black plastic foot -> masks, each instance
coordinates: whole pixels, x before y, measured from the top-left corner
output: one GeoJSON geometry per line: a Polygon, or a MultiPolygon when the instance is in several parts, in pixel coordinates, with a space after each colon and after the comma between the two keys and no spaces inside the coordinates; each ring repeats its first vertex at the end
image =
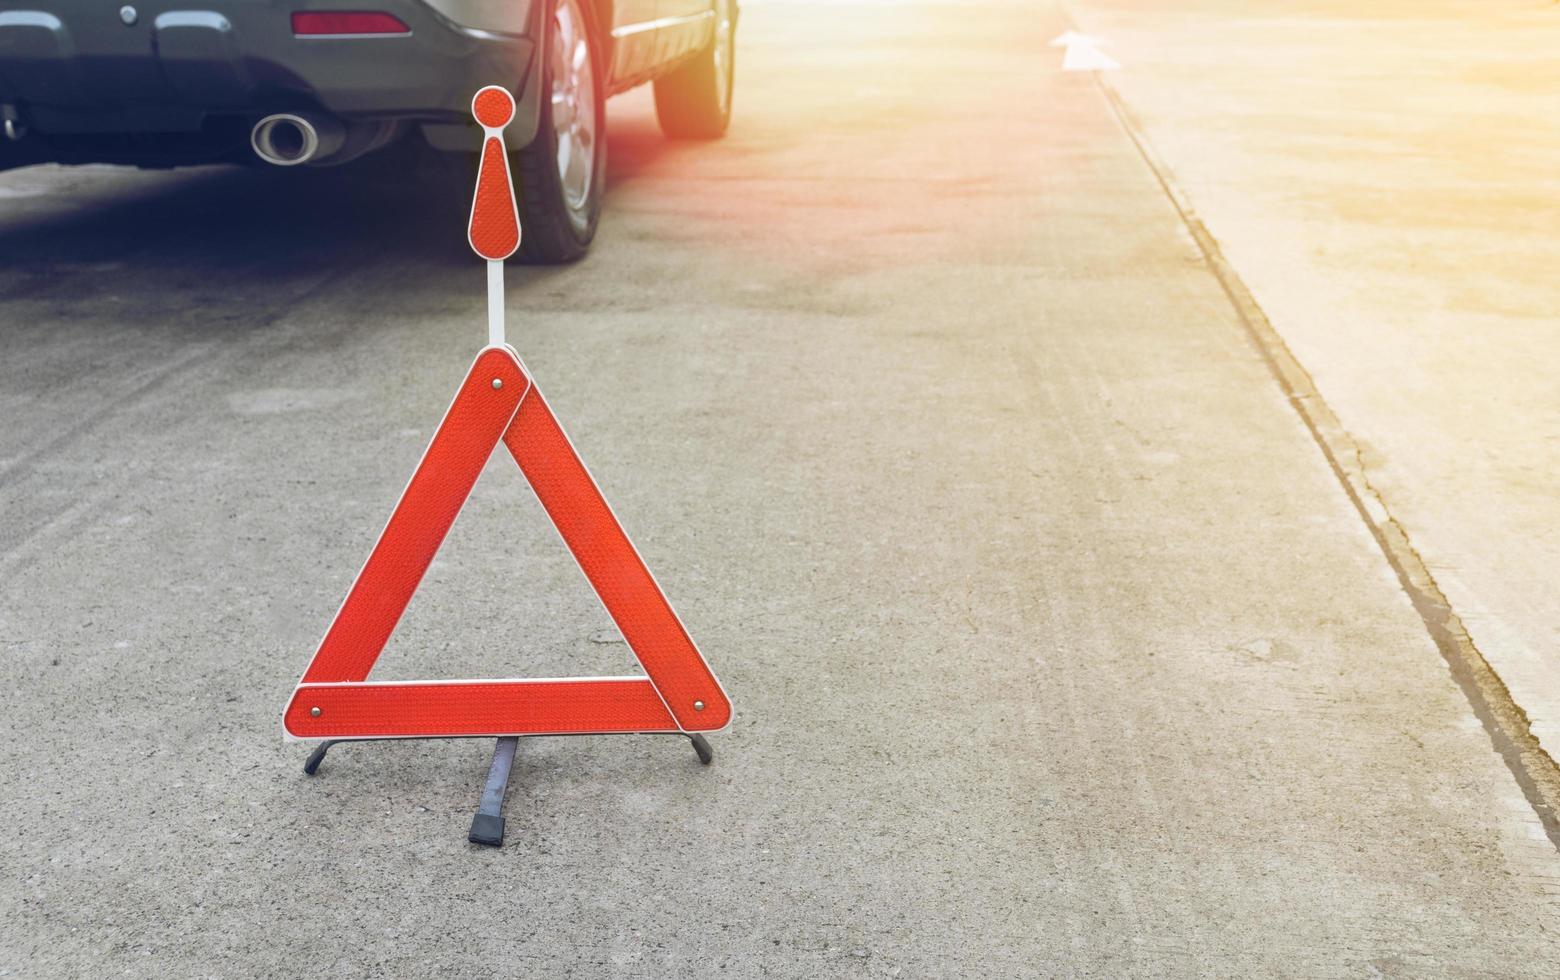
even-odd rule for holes
{"type": "Polygon", "coordinates": [[[701,763],[708,766],[713,761],[713,752],[711,747],[705,738],[699,734],[690,734],[689,737],[695,751],[701,763]]]}
{"type": "Polygon", "coordinates": [[[315,775],[330,747],[336,744],[335,740],[321,742],[311,753],[304,764],[303,771],[308,775],[315,775]]]}
{"type": "Polygon", "coordinates": [[[468,836],[469,842],[491,846],[500,846],[503,840],[505,823],[502,813],[504,799],[519,738],[513,736],[497,738],[489,774],[482,796],[478,811],[474,817],[468,836]]]}
{"type": "Polygon", "coordinates": [[[505,820],[503,816],[478,812],[474,817],[467,839],[472,843],[497,847],[502,845],[504,836],[505,820]]]}

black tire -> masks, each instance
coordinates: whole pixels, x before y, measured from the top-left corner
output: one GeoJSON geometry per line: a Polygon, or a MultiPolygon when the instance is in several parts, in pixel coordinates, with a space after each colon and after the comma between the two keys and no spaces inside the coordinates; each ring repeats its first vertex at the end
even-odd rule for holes
{"type": "Polygon", "coordinates": [[[735,37],[737,17],[736,0],[715,0],[716,29],[710,45],[689,59],[672,72],[654,81],[654,94],[658,120],[664,133],[672,139],[712,139],[722,137],[728,128],[733,94],[735,37]]]}
{"type": "Polygon", "coordinates": [[[511,154],[511,168],[518,198],[522,227],[520,255],[526,261],[545,265],[573,262],[585,254],[594,236],[600,216],[606,166],[606,148],[602,66],[598,31],[592,5],[581,0],[552,0],[552,11],[545,21],[545,37],[537,52],[542,59],[539,128],[531,144],[511,154]],[[590,110],[595,119],[591,149],[592,165],[582,206],[572,207],[558,165],[560,134],[555,125],[553,99],[555,64],[554,40],[560,35],[560,10],[580,16],[594,84],[590,110]]]}

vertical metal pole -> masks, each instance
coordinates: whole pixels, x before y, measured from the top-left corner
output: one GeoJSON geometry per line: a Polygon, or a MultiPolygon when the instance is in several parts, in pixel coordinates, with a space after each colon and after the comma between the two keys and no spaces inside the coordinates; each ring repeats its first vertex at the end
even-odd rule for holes
{"type": "Polygon", "coordinates": [[[504,262],[500,260],[488,260],[487,265],[489,346],[499,346],[505,343],[504,283],[503,278],[504,262]]]}

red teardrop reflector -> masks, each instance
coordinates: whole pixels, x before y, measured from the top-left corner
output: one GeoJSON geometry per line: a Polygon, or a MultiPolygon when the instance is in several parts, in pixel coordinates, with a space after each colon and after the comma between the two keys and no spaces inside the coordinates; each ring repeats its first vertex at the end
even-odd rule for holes
{"type": "Polygon", "coordinates": [[[498,137],[490,137],[485,141],[468,229],[468,239],[474,250],[487,260],[502,261],[515,252],[520,242],[520,230],[515,199],[503,144],[498,137]]]}

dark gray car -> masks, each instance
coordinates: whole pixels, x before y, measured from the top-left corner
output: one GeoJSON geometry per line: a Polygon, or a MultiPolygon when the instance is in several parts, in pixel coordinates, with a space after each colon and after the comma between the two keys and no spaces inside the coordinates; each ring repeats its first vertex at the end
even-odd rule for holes
{"type": "Polygon", "coordinates": [[[475,153],[481,137],[468,112],[472,95],[481,85],[502,84],[517,96],[517,116],[506,132],[525,223],[523,253],[534,261],[563,262],[583,255],[595,233],[604,183],[604,97],[652,80],[661,127],[673,138],[714,138],[725,132],[731,105],[736,0],[364,0],[356,5],[333,0],[137,0],[121,5],[73,0],[0,0],[0,169],[40,162],[105,162],[153,166],[260,161],[279,166],[339,164],[408,137],[452,153],[475,153]]]}

